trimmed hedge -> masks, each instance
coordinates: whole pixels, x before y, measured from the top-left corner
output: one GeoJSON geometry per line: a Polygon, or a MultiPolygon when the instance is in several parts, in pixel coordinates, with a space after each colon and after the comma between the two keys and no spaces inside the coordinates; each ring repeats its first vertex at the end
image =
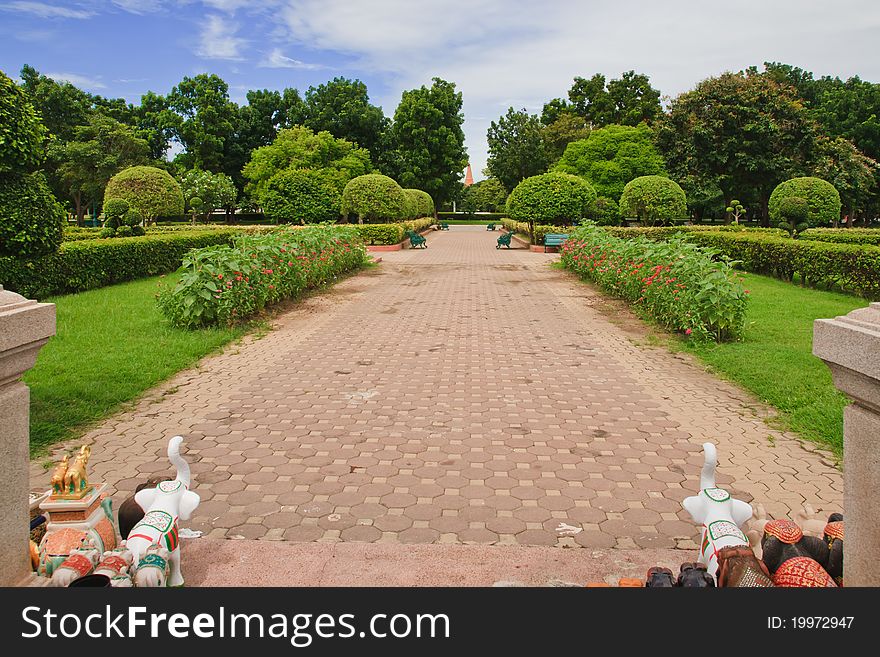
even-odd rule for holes
{"type": "Polygon", "coordinates": [[[179,267],[184,256],[190,249],[229,243],[239,231],[235,229],[216,229],[212,231],[177,232],[173,234],[115,239],[90,240],[64,243],[57,252],[35,259],[0,258],[0,284],[29,298],[41,299],[53,295],[77,292],[150,276],[171,272],[179,267]]]}
{"type": "Polygon", "coordinates": [[[182,215],[184,211],[184,197],[179,183],[165,170],[147,166],[134,166],[123,170],[112,177],[107,184],[104,195],[104,204],[113,199],[121,199],[127,201],[130,207],[136,209],[148,222],[163,216],[182,215]]]}
{"type": "Polygon", "coordinates": [[[341,212],[341,196],[337,183],[332,176],[327,174],[326,170],[288,169],[277,173],[269,179],[262,197],[262,208],[267,218],[278,223],[297,223],[310,224],[337,220],[341,212]]]}
{"type": "Polygon", "coordinates": [[[880,247],[858,244],[838,244],[811,240],[793,239],[764,234],[742,233],[726,233],[715,231],[687,233],[687,240],[697,244],[714,248],[721,254],[740,263],[741,268],[751,272],[773,276],[790,281],[797,274],[804,285],[834,285],[873,300],[880,299],[880,247]]]}
{"type": "Polygon", "coordinates": [[[411,219],[415,219],[429,216],[433,217],[434,211],[434,205],[433,200],[428,193],[418,189],[405,188],[404,191],[407,201],[407,216],[411,219]]]}
{"type": "Polygon", "coordinates": [[[344,215],[355,214],[363,223],[384,223],[390,221],[396,221],[407,218],[407,198],[402,187],[390,177],[379,174],[366,174],[352,179],[346,185],[343,191],[342,202],[342,211],[344,215]]]}
{"type": "Polygon", "coordinates": [[[0,174],[0,256],[23,257],[38,257],[56,251],[62,242],[63,226],[65,215],[63,208],[56,200],[49,187],[43,174],[39,172],[25,175],[7,174],[0,174]]]}
{"type": "Polygon", "coordinates": [[[834,243],[857,244],[880,246],[880,229],[860,228],[812,228],[798,234],[799,240],[808,240],[834,243]]]}
{"type": "Polygon", "coordinates": [[[511,219],[528,223],[539,224],[561,223],[571,225],[577,223],[586,216],[592,203],[596,198],[596,192],[590,184],[580,177],[565,173],[553,172],[529,177],[520,182],[507,199],[507,209],[511,219]]]}
{"type": "Polygon", "coordinates": [[[434,221],[432,217],[426,217],[408,221],[386,224],[364,224],[354,225],[366,245],[392,245],[404,242],[406,230],[411,230],[418,233],[430,226],[434,221]]]}
{"type": "Polygon", "coordinates": [[[657,175],[650,175],[636,178],[627,183],[620,198],[619,205],[619,213],[622,218],[637,218],[644,223],[653,225],[669,223],[687,218],[687,206],[685,193],[676,182],[666,177],[657,175]]]}
{"type": "Polygon", "coordinates": [[[840,218],[841,202],[839,193],[831,183],[816,177],[800,177],[781,182],[774,190],[769,199],[768,207],[771,220],[777,224],[791,219],[782,215],[786,200],[798,198],[805,200],[809,208],[807,213],[806,220],[810,227],[825,224],[829,224],[840,218]]]}

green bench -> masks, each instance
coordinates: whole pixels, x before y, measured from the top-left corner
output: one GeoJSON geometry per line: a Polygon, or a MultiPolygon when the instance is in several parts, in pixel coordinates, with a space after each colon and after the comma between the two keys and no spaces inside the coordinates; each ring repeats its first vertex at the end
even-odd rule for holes
{"type": "Polygon", "coordinates": [[[420,247],[427,248],[426,239],[422,236],[418,234],[411,230],[407,230],[406,235],[409,239],[412,248],[418,248],[420,247]]]}
{"type": "Polygon", "coordinates": [[[509,250],[511,248],[510,246],[513,233],[509,232],[507,233],[501,234],[497,240],[496,249],[500,249],[502,246],[506,246],[509,250]]]}
{"type": "Polygon", "coordinates": [[[496,227],[496,225],[495,223],[491,223],[487,225],[487,231],[495,231],[496,227]]]}
{"type": "Polygon", "coordinates": [[[545,252],[547,251],[547,247],[558,247],[562,245],[568,238],[568,234],[545,234],[543,242],[544,242],[545,252]]]}
{"type": "Polygon", "coordinates": [[[446,230],[450,230],[449,225],[448,223],[441,223],[440,225],[440,229],[441,231],[446,230]]]}

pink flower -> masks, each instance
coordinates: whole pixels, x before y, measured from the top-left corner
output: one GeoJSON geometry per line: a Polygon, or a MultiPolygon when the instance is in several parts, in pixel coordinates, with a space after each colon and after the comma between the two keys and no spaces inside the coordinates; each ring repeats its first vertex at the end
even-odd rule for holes
{"type": "Polygon", "coordinates": [[[685,334],[687,335],[691,335],[692,333],[692,329],[689,328],[685,330],[685,334]]]}

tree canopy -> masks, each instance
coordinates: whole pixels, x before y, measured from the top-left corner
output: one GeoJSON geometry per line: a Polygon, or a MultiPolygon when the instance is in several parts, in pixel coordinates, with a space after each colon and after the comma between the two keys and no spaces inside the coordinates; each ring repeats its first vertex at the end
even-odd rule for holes
{"type": "Polygon", "coordinates": [[[511,106],[505,115],[490,124],[487,134],[488,148],[487,173],[499,181],[508,190],[512,190],[524,179],[545,172],[552,161],[545,144],[542,124],[539,118],[523,109],[517,111],[511,106]]]}
{"type": "Polygon", "coordinates": [[[384,132],[388,125],[388,120],[380,107],[370,104],[367,88],[362,81],[337,77],[326,83],[311,87],[306,91],[304,109],[305,125],[316,132],[327,131],[335,137],[345,139],[369,151],[374,160],[378,157],[384,132]]]}

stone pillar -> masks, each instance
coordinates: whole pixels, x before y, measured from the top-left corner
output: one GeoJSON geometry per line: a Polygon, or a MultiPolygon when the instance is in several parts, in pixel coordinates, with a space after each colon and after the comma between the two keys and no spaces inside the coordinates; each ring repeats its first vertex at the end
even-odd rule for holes
{"type": "Polygon", "coordinates": [[[872,303],[869,307],[856,310],[845,316],[814,321],[813,353],[829,366],[836,386],[854,400],[844,411],[844,511],[845,529],[844,552],[844,583],[848,586],[880,586],[880,570],[877,559],[877,551],[880,546],[880,438],[880,303],[872,303]]]}
{"type": "Polygon", "coordinates": [[[29,389],[21,380],[22,374],[33,367],[40,349],[55,332],[55,306],[26,299],[20,295],[7,291],[0,284],[0,469],[2,476],[0,487],[0,528],[5,533],[0,543],[0,587],[22,583],[31,571],[28,547],[29,533],[29,389]]]}

